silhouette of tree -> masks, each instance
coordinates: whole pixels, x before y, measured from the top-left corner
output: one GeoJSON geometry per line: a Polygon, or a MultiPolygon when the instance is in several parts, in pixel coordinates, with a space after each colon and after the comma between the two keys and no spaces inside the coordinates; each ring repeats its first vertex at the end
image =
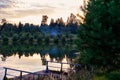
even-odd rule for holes
{"type": "Polygon", "coordinates": [[[7,21],[4,17],[1,22],[2,23],[7,23],[7,21]]]}
{"type": "Polygon", "coordinates": [[[41,25],[47,25],[47,21],[48,17],[47,15],[43,15],[42,18],[41,25]]]}

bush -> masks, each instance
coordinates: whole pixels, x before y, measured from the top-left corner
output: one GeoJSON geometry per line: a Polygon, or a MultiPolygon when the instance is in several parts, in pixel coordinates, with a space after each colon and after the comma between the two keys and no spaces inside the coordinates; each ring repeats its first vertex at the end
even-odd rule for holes
{"type": "Polygon", "coordinates": [[[120,80],[120,72],[112,72],[106,75],[107,80],[120,80]]]}
{"type": "Polygon", "coordinates": [[[4,42],[8,42],[8,38],[6,37],[4,37],[3,40],[4,42]]]}

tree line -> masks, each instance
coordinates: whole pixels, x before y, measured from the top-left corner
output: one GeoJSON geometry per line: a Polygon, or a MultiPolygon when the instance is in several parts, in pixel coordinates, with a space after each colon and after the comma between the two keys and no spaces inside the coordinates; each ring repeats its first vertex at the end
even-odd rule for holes
{"type": "Polygon", "coordinates": [[[17,40],[22,41],[29,40],[31,41],[35,39],[38,41],[42,41],[40,40],[43,39],[47,40],[49,37],[49,39],[51,38],[55,39],[54,38],[63,40],[64,39],[68,38],[72,38],[74,34],[75,36],[77,33],[78,28],[79,28],[77,23],[69,23],[66,25],[65,25],[62,23],[55,23],[57,22],[53,23],[52,21],[49,25],[44,24],[43,26],[42,23],[39,27],[39,25],[35,25],[27,23],[23,25],[21,22],[17,25],[9,23],[4,23],[1,25],[0,26],[0,39],[2,39],[2,41],[7,41],[12,39],[14,41],[19,41],[17,40]]]}

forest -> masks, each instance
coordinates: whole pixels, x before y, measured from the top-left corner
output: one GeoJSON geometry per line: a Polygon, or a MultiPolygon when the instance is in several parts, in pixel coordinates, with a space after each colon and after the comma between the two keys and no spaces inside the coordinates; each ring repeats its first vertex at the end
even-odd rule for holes
{"type": "MultiPolygon", "coordinates": [[[[15,42],[39,42],[44,41],[49,43],[49,41],[55,42],[57,43],[58,41],[63,42],[71,41],[75,40],[78,28],[79,28],[79,26],[77,22],[73,22],[75,21],[73,19],[69,20],[70,21],[65,24],[65,22],[63,22],[62,18],[58,19],[55,23],[52,18],[51,21],[49,25],[45,22],[47,22],[46,16],[43,16],[43,20],[41,21],[41,25],[39,26],[40,25],[28,24],[30,23],[22,24],[21,21],[18,25],[5,22],[1,25],[0,26],[0,41],[3,42],[10,42],[8,41],[12,42],[10,41],[15,42]]],[[[71,16],[74,16],[75,17],[72,13],[71,16]]]]}

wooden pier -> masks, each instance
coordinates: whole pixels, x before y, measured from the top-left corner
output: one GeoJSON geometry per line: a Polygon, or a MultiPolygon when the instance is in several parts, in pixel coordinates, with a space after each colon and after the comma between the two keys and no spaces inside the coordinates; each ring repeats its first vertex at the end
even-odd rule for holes
{"type": "MultiPolygon", "coordinates": [[[[60,72],[64,72],[63,71],[64,68],[65,69],[64,67],[63,69],[63,66],[65,64],[67,64],[73,66],[80,66],[81,68],[81,65],[79,64],[71,63],[59,62],[47,61],[46,62],[46,73],[49,72],[49,67],[58,68],[60,68],[60,72]],[[61,64],[61,66],[59,67],[53,66],[49,66],[48,62],[49,63],[56,63],[61,64]]],[[[67,69],[68,69],[67,67],[66,70],[67,69]]]]}
{"type": "MultiPolygon", "coordinates": [[[[5,71],[4,78],[3,80],[6,80],[7,78],[7,74],[8,76],[12,76],[14,77],[10,80],[44,80],[42,79],[37,79],[39,78],[43,78],[47,77],[52,78],[58,78],[64,80],[66,80],[62,78],[66,78],[64,77],[68,75],[64,74],[62,73],[64,73],[63,69],[63,65],[66,64],[74,66],[82,66],[80,64],[76,64],[68,63],[60,62],[46,61],[46,70],[35,72],[33,72],[35,73],[26,71],[15,69],[4,67],[5,71]],[[19,72],[19,76],[13,75],[12,73],[8,74],[8,70],[19,72]],[[54,71],[49,69],[50,67],[55,68],[59,68],[61,70],[59,71],[54,71]],[[51,66],[48,64],[51,63],[57,63],[61,65],[62,66],[57,66],[57,67],[53,65],[51,66]]],[[[68,69],[67,67],[66,69],[68,69]]]]}
{"type": "Polygon", "coordinates": [[[27,80],[25,79],[30,80],[36,80],[36,78],[43,77],[47,76],[47,74],[41,71],[41,73],[35,73],[21,70],[15,69],[4,67],[5,71],[4,79],[2,80],[6,80],[7,78],[7,74],[9,76],[13,76],[12,80],[27,80]],[[13,75],[12,73],[8,74],[8,70],[19,72],[19,76],[13,75]],[[22,73],[26,73],[26,75],[24,74],[22,73]]]}

